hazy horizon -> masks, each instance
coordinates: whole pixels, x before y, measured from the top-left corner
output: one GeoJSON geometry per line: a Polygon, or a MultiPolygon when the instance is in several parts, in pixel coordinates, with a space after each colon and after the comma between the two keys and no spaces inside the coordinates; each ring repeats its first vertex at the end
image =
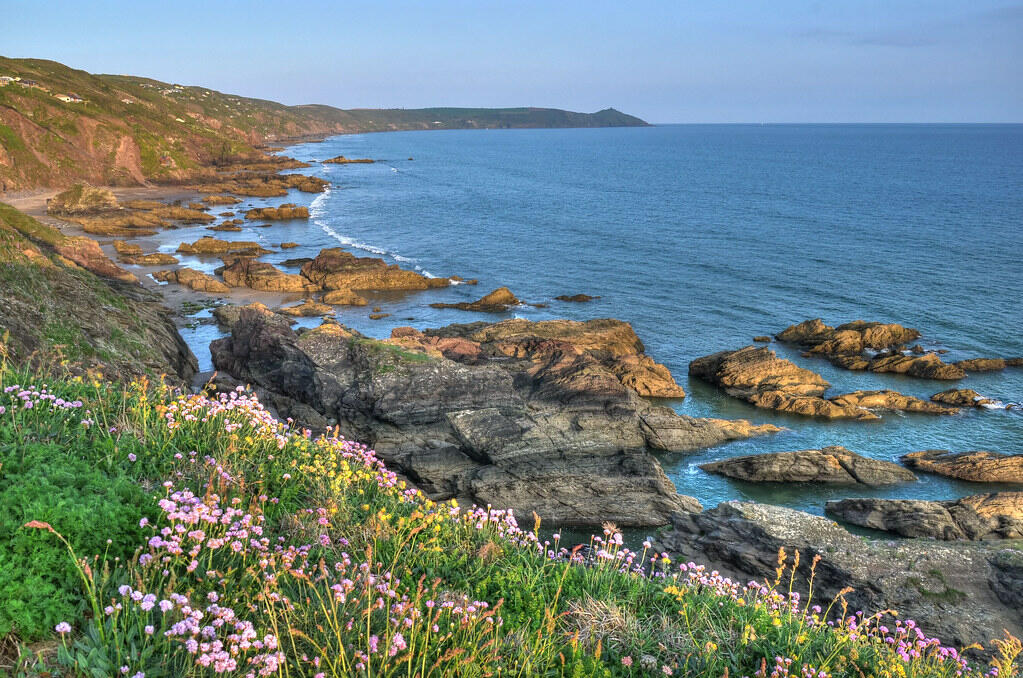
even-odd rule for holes
{"type": "Polygon", "coordinates": [[[94,73],[124,73],[291,104],[321,103],[341,108],[540,107],[590,112],[612,107],[655,124],[713,123],[1023,123],[1023,5],[979,0],[966,8],[957,2],[871,1],[848,6],[805,0],[760,2],[738,7],[710,7],[687,3],[652,3],[628,8],[607,3],[520,3],[511,7],[469,2],[313,4],[282,9],[263,3],[177,3],[172,7],[103,2],[82,6],[68,2],[34,3],[0,0],[0,10],[8,19],[0,29],[0,52],[6,56],[50,59],[94,73]]]}

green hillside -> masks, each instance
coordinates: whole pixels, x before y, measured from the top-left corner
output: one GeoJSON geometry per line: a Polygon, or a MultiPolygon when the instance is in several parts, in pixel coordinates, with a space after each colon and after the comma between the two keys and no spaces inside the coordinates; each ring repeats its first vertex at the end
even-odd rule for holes
{"type": "Polygon", "coordinates": [[[434,108],[430,109],[344,110],[322,105],[286,106],[280,103],[231,95],[202,87],[169,83],[128,75],[95,75],[48,60],[0,58],[0,121],[0,191],[65,186],[80,180],[109,185],[136,185],[150,181],[169,183],[194,181],[212,166],[259,156],[259,148],[285,141],[341,133],[420,129],[544,127],[590,127],[646,125],[642,120],[610,109],[591,114],[539,108],[489,109],[434,108]]]}

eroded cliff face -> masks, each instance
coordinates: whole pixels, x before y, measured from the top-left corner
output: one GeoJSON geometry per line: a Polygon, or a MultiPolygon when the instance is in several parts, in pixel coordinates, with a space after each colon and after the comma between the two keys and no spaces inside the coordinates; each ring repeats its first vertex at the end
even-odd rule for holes
{"type": "Polygon", "coordinates": [[[95,242],[86,238],[69,238],[0,202],[0,341],[7,358],[15,363],[79,371],[92,370],[102,373],[106,379],[126,381],[135,377],[164,375],[171,384],[188,385],[197,370],[196,359],[180,336],[169,310],[158,295],[144,290],[104,255],[95,242]]]}
{"type": "MultiPolygon", "coordinates": [[[[337,424],[344,435],[370,444],[387,463],[433,497],[512,508],[522,516],[534,512],[554,524],[592,526],[610,520],[621,526],[663,525],[674,511],[698,509],[696,500],[678,495],[650,450],[691,451],[735,439],[777,431],[777,427],[685,417],[644,400],[627,383],[637,346],[621,353],[624,344],[599,339],[608,328],[595,325],[587,333],[580,323],[565,325],[562,339],[553,325],[544,325],[530,336],[528,324],[459,326],[442,337],[400,328],[389,342],[371,340],[332,322],[298,335],[281,316],[256,308],[241,310],[229,336],[210,345],[215,367],[261,389],[281,413],[315,429],[337,424]]],[[[620,326],[610,336],[625,336],[620,326]]]]}

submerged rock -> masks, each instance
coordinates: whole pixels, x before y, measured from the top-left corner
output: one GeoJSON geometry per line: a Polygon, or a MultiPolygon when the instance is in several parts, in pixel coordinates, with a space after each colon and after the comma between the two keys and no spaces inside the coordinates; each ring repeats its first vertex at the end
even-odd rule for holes
{"type": "Polygon", "coordinates": [[[877,486],[916,480],[916,475],[904,468],[891,462],[864,457],[839,446],[831,446],[819,449],[759,454],[737,457],[701,465],[700,469],[735,479],[751,482],[804,482],[877,486]]]}
{"type": "Polygon", "coordinates": [[[1023,539],[1023,492],[1000,492],[965,497],[954,501],[933,501],[866,498],[845,499],[827,502],[825,509],[828,514],[855,525],[888,532],[904,537],[923,537],[946,541],[966,540],[1023,539]]]}
{"type": "MultiPolygon", "coordinates": [[[[265,311],[242,310],[230,336],[210,344],[216,369],[260,387],[279,412],[315,429],[337,422],[346,436],[369,443],[386,462],[434,498],[458,497],[462,501],[513,508],[521,516],[533,511],[554,524],[595,526],[607,520],[631,526],[664,524],[671,513],[694,505],[678,495],[649,450],[689,451],[730,440],[770,432],[777,428],[690,418],[645,401],[599,358],[600,353],[534,336],[532,340],[480,342],[466,338],[466,325],[432,337],[407,328],[389,341],[375,341],[332,322],[299,334],[274,322],[265,311]],[[444,355],[441,339],[451,339],[443,348],[476,344],[477,350],[444,355]],[[511,343],[521,343],[521,350],[510,350],[511,343]]],[[[572,326],[580,340],[596,335],[572,326]]],[[[485,334],[489,325],[475,324],[475,335],[485,334]]]]}
{"type": "Polygon", "coordinates": [[[946,450],[926,450],[907,454],[902,457],[903,463],[916,470],[936,474],[967,481],[981,482],[1023,483],[1023,454],[1009,454],[987,451],[970,451],[957,453],[946,450]]]}
{"type": "Polygon", "coordinates": [[[601,298],[598,296],[592,296],[585,294],[577,294],[573,295],[560,295],[555,297],[555,299],[563,302],[584,303],[601,298]]]}
{"type": "Polygon", "coordinates": [[[456,309],[468,311],[498,313],[507,311],[510,307],[524,304],[506,287],[501,287],[491,292],[480,299],[473,302],[443,303],[430,303],[431,308],[446,309],[456,309]]]}
{"type": "Polygon", "coordinates": [[[793,581],[805,607],[817,603],[825,607],[843,588],[853,588],[845,597],[850,610],[897,610],[902,619],[913,618],[927,634],[939,636],[945,644],[961,647],[1001,636],[1004,628],[1018,636],[1023,630],[1023,551],[1007,549],[1003,542],[943,542],[931,540],[874,540],[853,535],[831,520],[792,509],[749,502],[730,501],[702,513],[681,513],[673,517],[672,528],[659,534],[655,548],[669,552],[676,561],[693,560],[740,582],[775,580],[780,548],[785,550],[791,566],[793,552],[800,552],[799,565],[793,581]],[[806,596],[813,567],[813,599],[806,596]]]}

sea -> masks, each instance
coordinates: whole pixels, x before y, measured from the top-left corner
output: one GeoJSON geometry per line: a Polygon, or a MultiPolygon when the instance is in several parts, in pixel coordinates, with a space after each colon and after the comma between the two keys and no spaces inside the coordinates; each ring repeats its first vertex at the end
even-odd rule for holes
{"type": "MultiPolygon", "coordinates": [[[[330,181],[327,193],[247,200],[230,211],[289,202],[309,205],[311,218],[215,236],[276,246],[290,240],[301,245],[263,258],[276,264],[338,246],[430,275],[476,278],[480,283],[407,294],[370,293],[370,307],[339,309],[338,320],[367,335],[384,339],[396,325],[426,328],[479,320],[617,317],[632,324],[652,358],[668,366],[688,397],[664,403],[685,416],[741,418],[785,427],[781,433],[728,444],[690,455],[660,454],[661,464],[678,489],[709,507],[730,499],[751,499],[821,513],[826,500],[854,496],[949,499],[1008,487],[955,481],[921,473],[919,481],[880,489],[741,483],[705,473],[698,464],[739,455],[840,445],[868,457],[894,461],[907,452],[929,449],[1023,452],[1023,410],[995,406],[947,416],[885,412],[879,422],[839,422],[781,414],[752,407],[686,375],[689,362],[701,355],[750,345],[754,335],[772,335],[795,323],[818,316],[831,326],[858,319],[900,323],[921,330],[923,347],[948,350],[944,360],[1023,355],[1023,125],[663,125],[635,128],[423,131],[345,135],[289,147],[283,153],[311,164],[302,170],[330,181]],[[499,315],[432,309],[430,303],[472,300],[505,285],[521,299],[547,307],[521,306],[499,315]],[[373,164],[325,165],[321,160],[339,155],[376,160],[373,164]],[[558,302],[554,297],[581,293],[600,297],[589,303],[558,302]],[[374,306],[391,315],[377,321],[368,317],[374,306]]],[[[776,353],[821,374],[833,385],[828,395],[860,389],[892,389],[924,398],[953,386],[968,387],[1003,404],[1023,402],[1023,369],[971,374],[959,383],[846,371],[773,342],[776,353]]],[[[205,369],[211,369],[208,343],[223,333],[199,312],[183,333],[205,369]]],[[[162,234],[158,249],[172,253],[178,243],[211,234],[199,225],[162,234]]],[[[219,260],[183,257],[182,264],[211,271],[219,260]]]]}

